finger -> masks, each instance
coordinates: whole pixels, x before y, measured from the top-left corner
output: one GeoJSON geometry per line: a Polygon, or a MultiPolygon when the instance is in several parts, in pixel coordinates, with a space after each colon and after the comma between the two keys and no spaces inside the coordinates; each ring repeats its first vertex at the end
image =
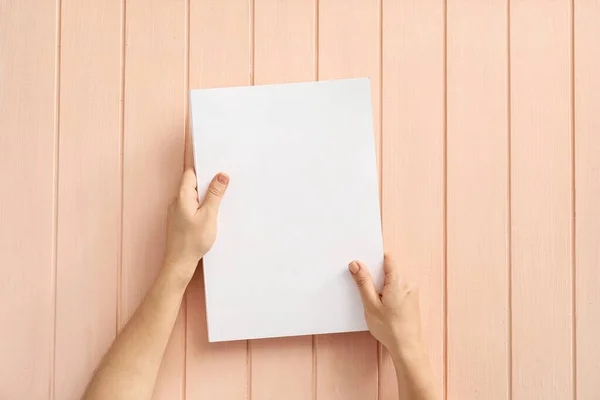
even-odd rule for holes
{"type": "Polygon", "coordinates": [[[396,282],[399,278],[400,273],[399,270],[399,266],[397,261],[394,256],[390,253],[384,253],[384,286],[396,282]]]}
{"type": "Polygon", "coordinates": [[[349,269],[355,282],[359,289],[364,307],[371,306],[375,307],[381,302],[377,291],[368,269],[361,261],[352,261],[349,265],[349,269]]]}
{"type": "Polygon", "coordinates": [[[223,195],[224,195],[229,183],[229,176],[223,173],[218,173],[212,180],[207,190],[204,202],[202,206],[209,208],[209,209],[217,211],[220,205],[223,195]]]}
{"type": "Polygon", "coordinates": [[[194,213],[198,210],[199,206],[196,188],[197,186],[197,181],[196,176],[193,169],[189,168],[184,171],[181,179],[179,193],[177,200],[181,208],[187,213],[194,213]]]}
{"type": "Polygon", "coordinates": [[[180,196],[190,193],[190,191],[195,191],[197,185],[197,181],[196,176],[192,168],[187,168],[184,172],[181,179],[180,186],[180,196]]]}
{"type": "MultiPolygon", "coordinates": [[[[193,167],[194,163],[194,153],[193,148],[192,135],[186,133],[185,138],[184,163],[185,168],[193,167]]],[[[192,118],[186,118],[186,132],[191,132],[190,119],[192,118]]]]}

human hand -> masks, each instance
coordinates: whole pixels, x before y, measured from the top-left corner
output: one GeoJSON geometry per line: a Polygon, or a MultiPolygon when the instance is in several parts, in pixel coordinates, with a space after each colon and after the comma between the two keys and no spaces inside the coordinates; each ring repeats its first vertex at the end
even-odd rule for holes
{"type": "Polygon", "coordinates": [[[167,238],[165,257],[165,267],[175,271],[179,277],[184,281],[185,285],[191,280],[199,260],[210,250],[216,238],[217,230],[217,218],[220,204],[229,182],[229,177],[222,173],[217,174],[210,183],[205,199],[202,204],[199,204],[196,175],[191,168],[184,171],[181,182],[178,196],[170,206],[168,215],[167,238]]]}
{"type": "Polygon", "coordinates": [[[394,358],[402,357],[409,352],[419,351],[423,348],[421,340],[421,327],[418,296],[418,291],[415,285],[407,282],[401,278],[398,265],[392,257],[386,254],[384,261],[384,286],[380,295],[377,291],[367,267],[360,261],[350,262],[349,269],[359,289],[364,308],[366,321],[371,334],[384,345],[394,358]]]}

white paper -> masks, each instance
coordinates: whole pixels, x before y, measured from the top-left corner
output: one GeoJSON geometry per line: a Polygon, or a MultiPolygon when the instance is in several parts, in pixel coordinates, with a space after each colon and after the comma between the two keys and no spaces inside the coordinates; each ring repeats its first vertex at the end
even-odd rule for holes
{"type": "Polygon", "coordinates": [[[190,91],[195,164],[199,195],[203,196],[210,180],[220,171],[228,173],[232,179],[220,209],[218,236],[213,248],[204,258],[204,269],[209,342],[219,341],[367,330],[363,310],[358,291],[346,265],[357,258],[367,263],[379,288],[382,281],[383,254],[376,160],[369,78],[331,81],[190,91]]]}

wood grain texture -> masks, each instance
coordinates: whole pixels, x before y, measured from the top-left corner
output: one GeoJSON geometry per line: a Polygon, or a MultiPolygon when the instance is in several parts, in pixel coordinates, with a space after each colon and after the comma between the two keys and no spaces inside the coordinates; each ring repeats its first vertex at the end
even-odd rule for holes
{"type": "Polygon", "coordinates": [[[298,0],[293,2],[282,0],[255,0],[254,21],[254,84],[258,85],[310,81],[316,79],[316,61],[317,53],[316,44],[317,26],[315,0],[298,0]]]}
{"type": "MultiPolygon", "coordinates": [[[[316,51],[315,47],[316,31],[316,12],[314,0],[306,0],[290,2],[283,0],[256,0],[254,12],[254,85],[308,81],[316,79],[316,51]]],[[[311,336],[295,337],[249,341],[249,356],[251,360],[251,400],[265,400],[285,398],[291,400],[308,400],[313,398],[313,340],[311,336]]]]}
{"type": "MultiPolygon", "coordinates": [[[[380,142],[380,63],[381,59],[380,2],[375,0],[364,1],[360,0],[343,1],[337,0],[320,0],[318,12],[318,80],[324,80],[359,77],[370,77],[373,103],[373,114],[378,165],[378,171],[381,171],[380,142]]],[[[316,382],[316,392],[317,398],[327,399],[364,400],[376,399],[378,395],[378,344],[369,332],[316,336],[316,357],[317,361],[316,382]]]]}
{"type": "Polygon", "coordinates": [[[573,392],[572,315],[572,247],[571,105],[571,11],[569,1],[520,0],[511,2],[510,16],[511,70],[511,181],[512,223],[512,273],[513,399],[549,398],[572,399],[573,392]]]}
{"type": "Polygon", "coordinates": [[[250,33],[252,20],[251,3],[243,0],[231,0],[227,1],[211,0],[191,1],[190,7],[189,81],[190,89],[249,85],[251,81],[253,48],[253,37],[250,33]]]}
{"type": "Polygon", "coordinates": [[[377,343],[368,332],[360,332],[356,333],[348,333],[321,335],[316,336],[317,367],[316,374],[316,398],[325,400],[350,399],[376,399],[378,394],[377,347],[377,343]]]}
{"type": "Polygon", "coordinates": [[[600,336],[600,240],[600,76],[600,48],[599,44],[600,32],[600,2],[593,0],[577,0],[575,4],[575,12],[574,53],[575,61],[574,82],[575,154],[576,266],[576,372],[577,400],[590,400],[596,398],[600,392],[600,348],[597,341],[600,336]]]}
{"type": "Polygon", "coordinates": [[[56,77],[57,19],[54,2],[33,0],[0,1],[0,253],[2,257],[0,264],[0,325],[2,329],[0,344],[0,399],[46,399],[52,389],[53,373],[54,294],[55,282],[54,257],[55,229],[54,222],[56,173],[55,164],[55,152],[57,138],[55,104],[56,77]]]}
{"type": "MultiPolygon", "coordinates": [[[[152,0],[148,1],[128,1],[126,12],[126,41],[125,62],[123,182],[123,242],[120,296],[120,328],[124,325],[136,309],[155,278],[162,264],[165,240],[167,208],[176,195],[183,167],[185,122],[187,98],[185,77],[186,69],[186,4],[184,0],[152,0]]],[[[182,311],[173,331],[156,383],[154,399],[182,399],[184,390],[185,315],[182,311]]]]}
{"type": "MultiPolygon", "coordinates": [[[[443,241],[444,227],[444,1],[393,0],[383,2],[383,34],[382,107],[383,111],[382,130],[382,216],[385,250],[396,255],[408,279],[415,280],[420,286],[420,301],[424,336],[427,342],[439,394],[443,393],[444,363],[444,259],[443,241]]],[[[380,360],[380,400],[398,399],[398,387],[394,367],[388,354],[384,350],[380,360]]],[[[401,398],[407,398],[403,392],[401,398]]]]}
{"type": "Polygon", "coordinates": [[[251,370],[251,399],[258,400],[273,400],[283,398],[294,400],[308,400],[313,398],[313,345],[312,336],[301,336],[299,337],[254,340],[250,342],[251,370]]]}
{"type": "Polygon", "coordinates": [[[509,344],[509,271],[508,134],[508,26],[506,1],[483,2],[470,0],[452,0],[447,3],[447,288],[447,350],[448,374],[447,393],[448,399],[509,399],[509,344]]]}
{"type": "MultiPolygon", "coordinates": [[[[439,392],[447,388],[449,398],[592,400],[599,396],[600,357],[596,339],[600,336],[600,157],[600,2],[596,0],[293,0],[131,0],[83,1],[0,0],[0,327],[0,399],[77,399],[118,329],[125,324],[156,275],[162,259],[166,206],[175,194],[184,159],[191,160],[187,89],[370,76],[379,164],[382,175],[382,209],[385,248],[398,256],[408,278],[420,283],[423,324],[439,392]],[[444,383],[444,355],[449,373],[444,383]]],[[[395,375],[388,356],[367,333],[330,335],[214,344],[207,344],[203,281],[200,270],[191,284],[154,392],[157,399],[249,399],[390,400],[398,398],[395,375]]]]}
{"type": "MultiPolygon", "coordinates": [[[[252,54],[250,29],[252,20],[251,4],[244,0],[234,0],[225,2],[216,0],[192,1],[190,5],[189,82],[190,89],[230,86],[243,86],[251,83],[252,54]]],[[[247,341],[208,343],[206,321],[204,288],[201,268],[188,288],[187,299],[186,365],[186,398],[202,400],[214,399],[227,400],[235,400],[247,398],[249,389],[249,377],[250,361],[247,356],[247,341]]],[[[185,155],[192,154],[189,146],[185,155]]]]}
{"type": "Polygon", "coordinates": [[[122,50],[121,29],[121,2],[117,0],[103,2],[85,3],[74,0],[63,0],[61,4],[60,103],[59,167],[58,196],[56,329],[55,395],[57,399],[79,399],[93,372],[115,337],[116,325],[117,274],[119,262],[121,221],[121,54],[122,50]]]}

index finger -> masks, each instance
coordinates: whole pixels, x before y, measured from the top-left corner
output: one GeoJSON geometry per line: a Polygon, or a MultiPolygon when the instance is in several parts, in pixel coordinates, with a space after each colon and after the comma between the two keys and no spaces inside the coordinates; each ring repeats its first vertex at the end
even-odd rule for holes
{"type": "Polygon", "coordinates": [[[393,254],[389,253],[384,253],[384,263],[383,267],[384,273],[384,280],[385,284],[394,282],[400,279],[400,267],[396,258],[393,254]]]}
{"type": "Polygon", "coordinates": [[[187,193],[191,190],[195,190],[197,185],[197,181],[196,176],[192,168],[187,168],[184,172],[181,179],[180,186],[180,194],[187,193]]]}

